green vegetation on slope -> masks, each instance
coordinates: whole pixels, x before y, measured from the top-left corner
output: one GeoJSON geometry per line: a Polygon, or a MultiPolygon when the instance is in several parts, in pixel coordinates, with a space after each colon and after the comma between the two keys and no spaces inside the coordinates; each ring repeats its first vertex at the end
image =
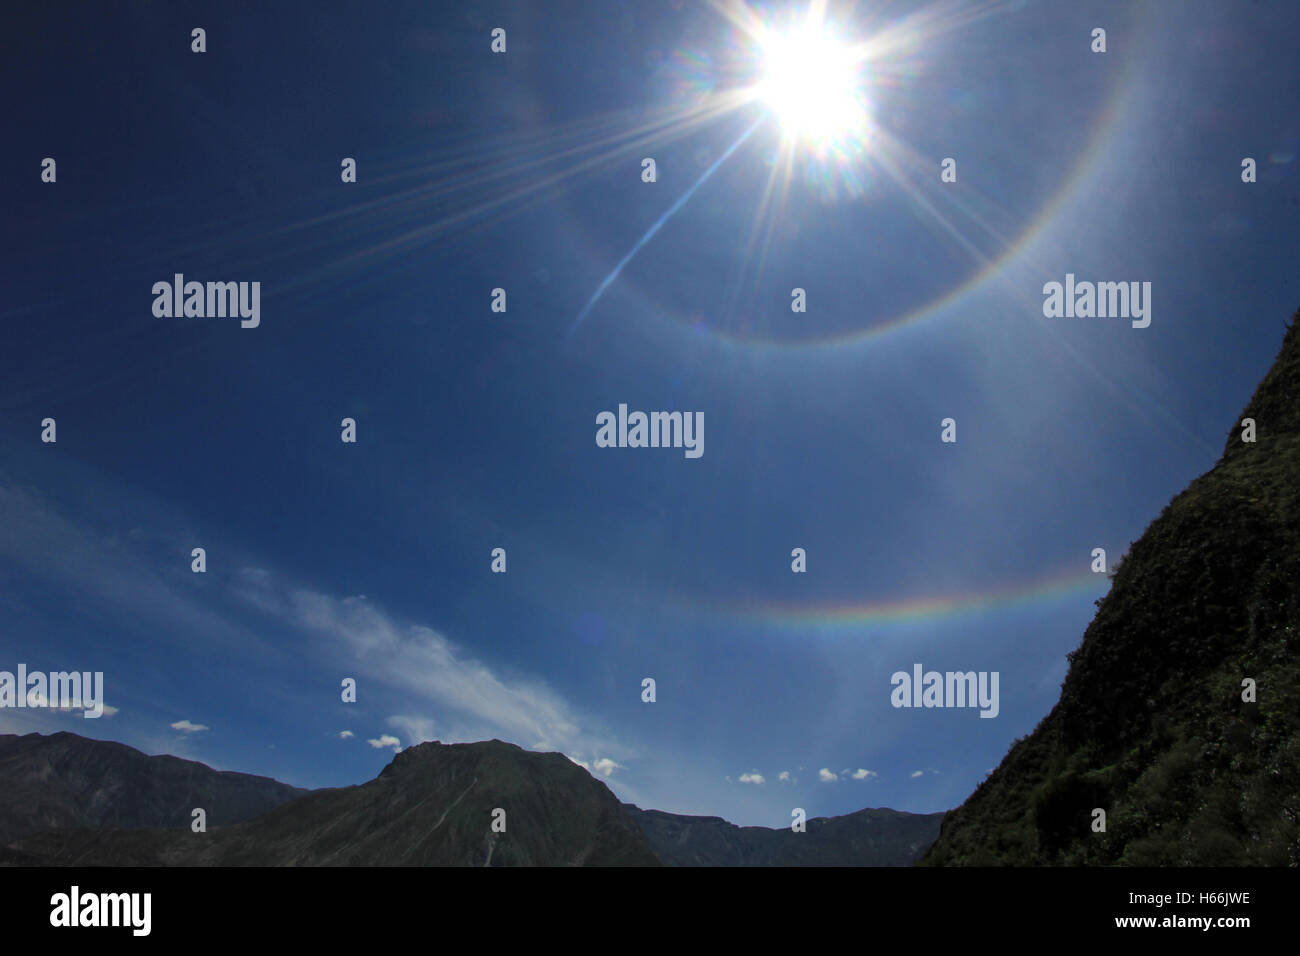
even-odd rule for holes
{"type": "Polygon", "coordinates": [[[922,865],[1300,865],[1300,665],[1296,653],[1300,631],[1300,336],[1298,311],[1284,338],[1278,358],[1228,435],[1224,454],[1214,468],[1173,499],[1130,550],[1075,653],[1058,704],[1029,737],[1017,741],[1001,764],[961,807],[949,814],[922,865]],[[1257,442],[1242,442],[1241,420],[1255,419],[1257,442]],[[1243,702],[1243,679],[1257,682],[1257,703],[1243,702]],[[1093,832],[1093,808],[1106,810],[1106,832],[1093,832]]]}

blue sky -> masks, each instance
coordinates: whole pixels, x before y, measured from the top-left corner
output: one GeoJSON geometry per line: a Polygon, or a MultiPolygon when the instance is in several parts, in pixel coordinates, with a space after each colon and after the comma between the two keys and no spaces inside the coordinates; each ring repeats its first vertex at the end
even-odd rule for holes
{"type": "MultiPolygon", "coordinates": [[[[315,787],[369,780],[401,745],[494,738],[571,755],[639,805],[770,826],[877,805],[926,812],[954,807],[1047,712],[1107,580],[1088,571],[1093,547],[1120,556],[1173,495],[1215,462],[1234,416],[1269,366],[1299,299],[1300,79],[1292,48],[1300,11],[1293,3],[831,3],[829,17],[844,38],[878,42],[860,74],[872,135],[824,156],[785,135],[767,104],[734,96],[754,79],[753,41],[715,6],[685,2],[343,4],[232,13],[226,4],[24,12],[0,61],[9,136],[0,164],[8,226],[0,269],[0,669],[103,670],[110,717],[0,709],[0,732],[68,730],[315,787]],[[1000,673],[1000,711],[892,708],[890,674],[925,668],[1000,673]],[[198,281],[260,281],[261,320],[155,317],[151,287],[179,272],[198,281]],[[1151,282],[1151,320],[1044,317],[1042,285],[1070,273],[1082,280],[1151,282]],[[596,447],[596,415],[628,408],[703,412],[705,451],[596,447]],[[646,234],[651,236],[584,315],[595,291],[646,234]],[[358,182],[340,182],[341,157],[357,159],[358,182]],[[207,53],[190,52],[192,27],[207,29],[207,53]],[[942,158],[957,159],[957,183],[939,181],[942,158]],[[57,159],[57,183],[40,182],[42,158],[57,159]],[[1241,158],[1256,158],[1258,182],[1241,182],[1241,158]],[[206,548],[207,572],[191,573],[191,548],[206,548]],[[340,442],[342,418],[357,420],[357,443],[340,442]],[[1107,29],[1107,52],[1090,52],[1092,28],[1107,29]],[[807,573],[791,573],[793,547],[807,549],[807,573]],[[357,703],[339,700],[346,676],[358,679],[357,703]],[[939,441],[943,418],[957,420],[957,442],[939,441]],[[507,312],[490,311],[492,289],[507,289],[507,312]],[[490,51],[492,28],[507,30],[506,53],[490,51]],[[507,549],[507,573],[490,572],[495,547],[507,549]],[[41,442],[43,418],[57,420],[57,443],[41,442]],[[763,205],[769,182],[786,180],[784,196],[763,205]],[[642,158],[656,159],[657,182],[642,182],[642,158]],[[657,701],[640,700],[645,676],[657,680],[657,701]]],[[[771,3],[756,12],[780,23],[791,7],[771,3]]]]}

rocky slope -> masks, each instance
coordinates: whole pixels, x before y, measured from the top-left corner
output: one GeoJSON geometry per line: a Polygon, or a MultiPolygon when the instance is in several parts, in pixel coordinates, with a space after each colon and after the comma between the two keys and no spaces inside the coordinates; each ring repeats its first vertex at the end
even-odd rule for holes
{"type": "Polygon", "coordinates": [[[210,825],[230,824],[249,819],[308,792],[265,777],[215,770],[203,764],[170,756],[150,756],[120,743],[92,740],[69,733],[34,735],[0,735],[0,846],[45,829],[77,827],[189,827],[193,807],[204,807],[210,825]]]}
{"type": "Polygon", "coordinates": [[[1059,702],[1029,737],[1019,740],[992,775],[947,820],[923,862],[932,865],[1300,865],[1300,331],[1289,325],[1279,356],[1228,434],[1223,455],[1214,468],[1177,495],[1132,547],[1071,661],[1059,702]],[[1241,421],[1254,418],[1257,441],[1243,443],[1241,421]],[[1097,810],[1105,810],[1105,831],[1094,829],[1097,810]],[[1255,700],[1243,699],[1247,679],[1255,686],[1255,700]]]}

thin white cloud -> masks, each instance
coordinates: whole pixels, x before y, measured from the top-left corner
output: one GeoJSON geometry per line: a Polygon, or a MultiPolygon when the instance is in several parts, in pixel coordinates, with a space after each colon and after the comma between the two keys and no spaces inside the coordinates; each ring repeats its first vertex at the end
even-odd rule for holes
{"type": "Polygon", "coordinates": [[[874,771],[860,768],[851,774],[851,778],[854,780],[862,781],[877,777],[879,775],[874,771]]]}
{"type": "Polygon", "coordinates": [[[180,731],[184,733],[195,733],[209,730],[210,728],[206,725],[194,723],[187,719],[184,719],[171,723],[170,727],[174,730],[180,731]]]}
{"type": "Polygon", "coordinates": [[[92,738],[98,738],[101,733],[107,732],[102,719],[81,723],[84,719],[81,712],[67,711],[49,708],[26,707],[21,709],[0,707],[0,734],[15,734],[21,736],[29,733],[52,734],[69,730],[67,722],[70,718],[78,723],[73,732],[92,738]]]}
{"type": "Polygon", "coordinates": [[[739,778],[739,782],[746,784],[762,785],[766,783],[764,776],[755,770],[751,772],[742,774],[739,778]]]}
{"type": "Polygon", "coordinates": [[[778,775],[778,780],[787,782],[791,780],[791,775],[789,771],[781,771],[778,775]]]}
{"type": "Polygon", "coordinates": [[[377,738],[368,739],[367,743],[374,748],[379,749],[390,747],[396,751],[401,748],[401,741],[396,737],[388,734],[384,734],[377,738]]]}
{"type": "MultiPolygon", "coordinates": [[[[28,693],[28,706],[34,708],[44,708],[56,713],[68,713],[77,712],[82,715],[87,709],[94,710],[78,698],[74,698],[66,705],[51,707],[46,695],[37,690],[33,690],[28,693]]],[[[102,716],[110,717],[119,713],[119,709],[110,705],[101,704],[102,716]]]]}
{"type": "Polygon", "coordinates": [[[916,770],[909,775],[913,778],[918,778],[924,775],[924,771],[920,770],[916,770]]]}
{"type": "Polygon", "coordinates": [[[347,739],[352,738],[355,736],[353,732],[349,730],[343,730],[338,735],[340,739],[347,739]]]}
{"type": "Polygon", "coordinates": [[[408,715],[394,715],[387,718],[388,725],[400,731],[405,736],[409,747],[425,742],[439,740],[434,731],[434,721],[424,717],[408,715]]]}
{"type": "MultiPolygon", "coordinates": [[[[178,572],[158,560],[157,548],[151,548],[148,535],[129,533],[121,537],[106,528],[82,527],[66,516],[40,491],[8,484],[0,484],[0,559],[60,585],[73,584],[84,599],[96,603],[100,612],[111,611],[137,616],[145,610],[156,634],[184,633],[196,651],[235,648],[246,657],[255,652],[284,656],[284,652],[273,644],[196,601],[190,589],[178,587],[178,572]]],[[[104,475],[92,469],[77,468],[82,485],[97,487],[134,512],[155,507],[146,500],[105,490],[104,475]]],[[[173,548],[175,540],[189,540],[193,535],[187,527],[168,536],[173,548]]],[[[176,525],[175,516],[168,515],[159,522],[176,525]]],[[[189,575],[187,557],[183,565],[185,577],[189,575]]]]}
{"type": "Polygon", "coordinates": [[[838,781],[839,777],[827,768],[821,768],[818,772],[819,780],[826,783],[838,781]]]}
{"type": "MultiPolygon", "coordinates": [[[[320,593],[280,587],[272,575],[246,574],[238,591],[244,600],[302,629],[328,637],[368,677],[395,691],[411,694],[418,703],[432,710],[439,724],[439,738],[445,742],[468,742],[494,738],[519,743],[531,742],[535,750],[590,755],[592,770],[606,776],[622,766],[618,761],[628,750],[589,727],[564,699],[542,682],[522,677],[501,677],[486,664],[471,658],[445,636],[426,626],[401,623],[361,596],[338,599],[320,593]]],[[[414,742],[431,737],[432,721],[426,716],[411,716],[409,712],[388,719],[414,742]]]]}

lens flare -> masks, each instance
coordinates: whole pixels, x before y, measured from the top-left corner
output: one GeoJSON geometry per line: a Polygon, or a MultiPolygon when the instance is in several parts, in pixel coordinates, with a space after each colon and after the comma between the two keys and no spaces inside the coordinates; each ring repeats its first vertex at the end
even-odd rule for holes
{"type": "Polygon", "coordinates": [[[834,36],[824,24],[810,19],[787,30],[766,30],[760,41],[762,74],[754,93],[773,113],[779,121],[785,135],[821,152],[863,133],[867,120],[867,106],[861,83],[861,60],[850,46],[834,36]]]}

